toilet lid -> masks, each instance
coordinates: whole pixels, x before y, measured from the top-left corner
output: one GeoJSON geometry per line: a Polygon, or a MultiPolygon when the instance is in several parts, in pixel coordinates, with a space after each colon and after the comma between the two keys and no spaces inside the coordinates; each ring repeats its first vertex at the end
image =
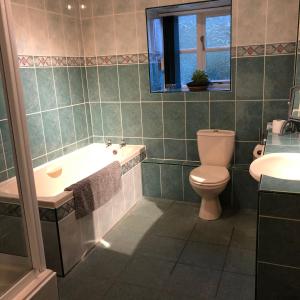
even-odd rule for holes
{"type": "Polygon", "coordinates": [[[230,176],[228,171],[227,168],[218,166],[201,166],[192,170],[190,174],[190,179],[196,183],[206,185],[220,184],[228,180],[230,176]]]}

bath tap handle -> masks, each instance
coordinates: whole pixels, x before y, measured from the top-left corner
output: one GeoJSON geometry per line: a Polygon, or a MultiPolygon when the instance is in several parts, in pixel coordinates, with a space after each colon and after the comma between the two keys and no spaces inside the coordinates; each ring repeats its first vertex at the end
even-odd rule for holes
{"type": "Polygon", "coordinates": [[[120,148],[121,148],[127,145],[126,144],[126,143],[124,139],[122,139],[120,144],[120,148]]]}
{"type": "Polygon", "coordinates": [[[108,147],[112,145],[112,142],[109,138],[107,141],[106,139],[105,145],[106,143],[106,147],[108,147]]]}

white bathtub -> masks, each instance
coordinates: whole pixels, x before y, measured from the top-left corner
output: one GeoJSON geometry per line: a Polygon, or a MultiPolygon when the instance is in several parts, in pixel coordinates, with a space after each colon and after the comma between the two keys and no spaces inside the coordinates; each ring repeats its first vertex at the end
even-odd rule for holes
{"type": "MultiPolygon", "coordinates": [[[[95,143],[35,168],[34,173],[43,237],[47,267],[56,271],[58,275],[65,276],[82,258],[108,231],[142,198],[141,162],[145,156],[145,146],[128,145],[120,149],[119,145],[114,145],[107,147],[103,144],[95,143]],[[112,199],[82,219],[76,219],[72,192],[67,192],[63,190],[74,183],[94,173],[115,160],[121,161],[122,169],[122,181],[121,188],[112,199]]],[[[8,236],[16,237],[16,230],[20,230],[22,219],[14,214],[18,211],[18,200],[16,178],[12,178],[0,183],[0,212],[4,214],[6,225],[15,233],[8,236]]],[[[15,245],[15,241],[13,240],[7,244],[15,245]]],[[[12,249],[8,251],[1,251],[9,254],[12,249]]]]}
{"type": "MultiPolygon", "coordinates": [[[[118,160],[122,165],[129,161],[134,157],[145,150],[145,147],[140,145],[128,145],[122,148],[118,145],[112,145],[108,147],[104,144],[94,143],[42,165],[38,167],[34,168],[34,177],[39,207],[56,208],[72,198],[72,192],[63,191],[65,188],[85,178],[103,168],[113,161],[118,160]]],[[[18,200],[18,195],[16,178],[14,177],[0,183],[0,197],[18,200]]]]}

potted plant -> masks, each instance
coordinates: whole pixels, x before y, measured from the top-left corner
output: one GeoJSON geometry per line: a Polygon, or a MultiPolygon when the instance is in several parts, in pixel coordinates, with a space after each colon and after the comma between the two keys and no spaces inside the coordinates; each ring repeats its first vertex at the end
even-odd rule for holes
{"type": "Polygon", "coordinates": [[[197,91],[206,90],[208,87],[210,83],[207,73],[205,71],[198,69],[193,73],[192,77],[192,81],[186,84],[191,91],[197,91]]]}

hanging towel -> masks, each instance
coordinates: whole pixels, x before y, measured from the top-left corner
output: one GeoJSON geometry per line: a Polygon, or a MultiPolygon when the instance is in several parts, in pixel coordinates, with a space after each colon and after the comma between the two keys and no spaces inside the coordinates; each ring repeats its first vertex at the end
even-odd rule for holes
{"type": "Polygon", "coordinates": [[[85,216],[89,214],[107,202],[120,190],[121,186],[121,166],[119,162],[115,161],[97,172],[82,180],[66,188],[65,191],[72,191],[73,193],[75,209],[75,215],[77,219],[85,216]]]}

